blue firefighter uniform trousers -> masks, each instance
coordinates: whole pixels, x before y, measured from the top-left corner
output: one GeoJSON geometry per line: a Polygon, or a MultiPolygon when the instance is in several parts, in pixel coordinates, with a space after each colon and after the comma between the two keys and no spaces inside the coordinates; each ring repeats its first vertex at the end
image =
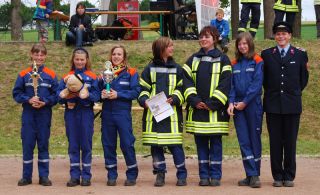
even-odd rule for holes
{"type": "Polygon", "coordinates": [[[76,179],[80,179],[80,175],[84,179],[91,179],[91,172],[92,150],[92,138],[94,130],[93,125],[94,115],[92,106],[86,106],[76,105],[75,109],[66,109],[65,114],[66,131],[69,143],[68,153],[70,160],[70,172],[71,178],[76,179]],[[82,151],[81,155],[82,165],[82,172],[80,166],[80,150],[82,151]]]}
{"type": "Polygon", "coordinates": [[[210,178],[220,180],[222,176],[222,169],[221,171],[222,163],[222,136],[220,135],[195,135],[194,138],[195,138],[195,142],[197,146],[197,150],[199,165],[199,173],[200,179],[208,179],[210,178]]]}
{"type": "Polygon", "coordinates": [[[261,152],[261,139],[262,117],[262,106],[260,96],[256,100],[252,100],[252,103],[249,103],[244,110],[241,111],[235,110],[234,121],[238,139],[242,156],[242,158],[245,170],[247,176],[260,176],[261,152]]]}
{"type": "Polygon", "coordinates": [[[133,134],[132,123],[131,112],[127,110],[113,112],[103,111],[102,116],[102,135],[101,137],[104,150],[105,166],[108,171],[108,175],[107,176],[108,180],[116,180],[118,176],[117,169],[117,155],[116,151],[117,145],[117,133],[119,134],[120,140],[120,147],[124,156],[126,162],[127,168],[126,175],[128,180],[135,180],[138,175],[138,168],[136,159],[134,146],[135,138],[133,134]]]}
{"type": "MultiPolygon", "coordinates": [[[[179,179],[186,179],[187,177],[187,171],[185,165],[185,155],[182,146],[167,146],[173,157],[174,163],[177,169],[176,177],[179,179]]],[[[161,172],[166,173],[166,165],[164,153],[163,146],[151,146],[151,153],[153,160],[153,172],[154,174],[161,173],[161,172]]]]}
{"type": "Polygon", "coordinates": [[[36,143],[38,148],[38,165],[39,177],[48,177],[49,173],[49,154],[48,149],[50,133],[51,120],[52,112],[50,107],[44,107],[40,109],[35,109],[27,106],[23,108],[22,117],[22,124],[21,135],[23,151],[23,178],[28,179],[32,179],[33,163],[33,153],[36,143]]]}

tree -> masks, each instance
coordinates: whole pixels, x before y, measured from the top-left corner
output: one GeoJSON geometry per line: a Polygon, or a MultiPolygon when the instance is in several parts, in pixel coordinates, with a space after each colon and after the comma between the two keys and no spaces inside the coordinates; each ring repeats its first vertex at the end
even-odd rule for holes
{"type": "Polygon", "coordinates": [[[23,40],[22,23],[22,18],[20,14],[21,4],[21,0],[11,0],[12,9],[11,14],[11,40],[15,40],[15,41],[19,40],[23,40]]]}
{"type": "Polygon", "coordinates": [[[263,1],[264,17],[264,39],[268,39],[273,36],[272,28],[273,26],[275,14],[274,13],[273,6],[275,2],[275,0],[265,0],[263,1]]]}
{"type": "Polygon", "coordinates": [[[231,3],[231,21],[232,35],[232,39],[236,39],[238,33],[239,17],[239,0],[232,0],[231,3]]]}
{"type": "Polygon", "coordinates": [[[300,39],[301,37],[301,10],[302,12],[301,5],[301,0],[297,0],[297,4],[299,8],[299,12],[297,13],[295,17],[295,21],[293,25],[293,37],[298,38],[300,39]]]}
{"type": "Polygon", "coordinates": [[[1,31],[6,31],[10,28],[9,27],[11,20],[11,12],[12,8],[11,4],[7,2],[8,3],[6,3],[1,6],[0,7],[0,19],[1,17],[0,23],[0,27],[1,31]]]}

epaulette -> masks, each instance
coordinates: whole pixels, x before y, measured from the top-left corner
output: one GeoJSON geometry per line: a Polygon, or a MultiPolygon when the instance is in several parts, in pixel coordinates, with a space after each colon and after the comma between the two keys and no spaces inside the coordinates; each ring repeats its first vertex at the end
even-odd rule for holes
{"type": "Polygon", "coordinates": [[[301,47],[296,47],[297,49],[301,51],[306,52],[306,49],[305,49],[301,47]]]}
{"type": "Polygon", "coordinates": [[[25,69],[20,72],[19,75],[21,77],[23,77],[27,74],[33,70],[31,69],[33,68],[29,67],[25,69]]]}
{"type": "Polygon", "coordinates": [[[257,64],[263,61],[263,59],[257,54],[255,54],[253,58],[256,63],[257,64]]]}
{"type": "Polygon", "coordinates": [[[128,67],[127,72],[132,76],[137,72],[135,68],[128,67]]]}
{"type": "Polygon", "coordinates": [[[235,59],[231,61],[231,65],[234,66],[236,63],[237,65],[237,60],[235,59]]]}
{"type": "Polygon", "coordinates": [[[43,72],[44,72],[50,76],[50,77],[54,79],[56,76],[55,72],[52,70],[46,67],[43,68],[43,72]]]}
{"type": "Polygon", "coordinates": [[[88,70],[83,73],[85,74],[93,79],[96,79],[97,78],[96,74],[91,71],[88,70]]]}
{"type": "Polygon", "coordinates": [[[68,76],[69,75],[71,75],[75,73],[74,71],[70,71],[70,72],[66,74],[61,78],[64,78],[68,76]]]}

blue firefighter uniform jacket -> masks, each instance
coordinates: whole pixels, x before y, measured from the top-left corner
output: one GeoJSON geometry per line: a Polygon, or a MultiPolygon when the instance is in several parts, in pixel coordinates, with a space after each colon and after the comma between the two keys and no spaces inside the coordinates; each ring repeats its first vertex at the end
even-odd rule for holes
{"type": "Polygon", "coordinates": [[[40,76],[38,80],[38,85],[37,95],[41,101],[45,102],[45,105],[39,109],[33,108],[27,101],[34,96],[35,96],[33,84],[31,76],[32,72],[32,68],[31,66],[19,73],[13,91],[13,97],[17,103],[22,103],[23,108],[22,117],[22,122],[21,135],[23,151],[23,178],[27,179],[31,179],[33,166],[33,151],[37,142],[38,150],[38,155],[39,177],[48,177],[49,171],[49,154],[48,150],[50,131],[52,112],[51,108],[57,103],[57,96],[58,84],[56,74],[50,69],[42,65],[37,69],[40,76]]]}
{"type": "Polygon", "coordinates": [[[247,106],[242,110],[234,110],[234,117],[233,117],[238,139],[242,156],[244,167],[246,172],[246,176],[260,176],[261,152],[261,141],[262,119],[263,114],[261,97],[262,93],[263,71],[263,61],[261,57],[256,54],[251,60],[243,57],[237,61],[236,60],[232,62],[232,75],[231,90],[229,96],[229,102],[235,104],[238,102],[244,102],[247,106]]]}
{"type": "MultiPolygon", "coordinates": [[[[108,171],[108,180],[116,180],[118,176],[117,169],[117,155],[116,151],[117,145],[117,136],[119,133],[120,141],[120,146],[126,162],[127,168],[126,175],[128,180],[136,180],[138,173],[138,168],[136,158],[134,145],[135,141],[135,138],[133,134],[131,110],[132,106],[132,100],[136,99],[140,93],[139,78],[138,74],[134,68],[127,67],[119,73],[115,79],[110,84],[111,89],[117,91],[117,98],[112,100],[108,99],[102,99],[103,104],[101,118],[102,125],[101,130],[102,134],[101,138],[104,151],[105,167],[108,171]]],[[[100,92],[101,91],[106,88],[106,83],[100,78],[99,83],[100,92]]]]}
{"type": "Polygon", "coordinates": [[[229,58],[217,49],[210,50],[206,55],[202,48],[201,50],[191,56],[183,67],[184,71],[184,87],[185,85],[184,97],[188,103],[188,107],[186,123],[186,130],[190,133],[204,135],[212,135],[217,134],[224,135],[228,134],[228,128],[229,116],[226,111],[227,107],[228,96],[231,84],[231,65],[229,58]],[[196,109],[196,105],[202,101],[209,107],[210,110],[202,110],[196,109]]]}
{"type": "MultiPolygon", "coordinates": [[[[92,138],[94,130],[94,115],[93,108],[94,102],[97,102],[100,98],[98,86],[98,82],[95,74],[92,72],[84,69],[80,70],[76,69],[75,71],[71,71],[65,76],[72,74],[76,74],[80,75],[83,81],[88,87],[89,95],[86,99],[82,99],[78,97],[73,98],[69,99],[63,99],[59,98],[59,104],[65,104],[65,112],[64,116],[66,129],[66,133],[68,138],[69,145],[68,149],[68,153],[70,158],[70,174],[71,178],[76,179],[80,179],[81,176],[83,180],[84,179],[90,179],[91,177],[92,146],[92,138]],[[68,109],[67,102],[75,103],[75,107],[72,109],[68,109]],[[82,162],[82,171],[80,168],[80,158],[82,162]],[[81,156],[80,155],[80,150],[82,151],[81,156]]],[[[62,78],[59,85],[59,92],[66,88],[66,84],[62,78]]]]}
{"type": "Polygon", "coordinates": [[[142,107],[145,107],[145,102],[146,100],[163,91],[168,98],[171,97],[173,98],[173,105],[174,114],[167,118],[159,122],[156,122],[150,111],[150,109],[146,108],[144,109],[143,118],[143,133],[142,138],[143,144],[148,145],[157,145],[161,146],[168,145],[181,145],[182,143],[182,105],[184,101],[182,89],[183,85],[182,70],[181,66],[176,63],[172,60],[168,60],[165,64],[165,62],[155,60],[155,61],[150,63],[143,71],[140,79],[141,91],[138,99],[139,103],[142,107]]]}

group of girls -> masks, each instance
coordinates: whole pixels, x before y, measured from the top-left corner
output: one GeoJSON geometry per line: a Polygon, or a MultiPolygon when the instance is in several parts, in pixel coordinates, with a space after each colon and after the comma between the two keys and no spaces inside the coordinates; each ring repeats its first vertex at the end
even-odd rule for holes
{"type": "Polygon", "coordinates": [[[135,138],[133,134],[131,112],[132,100],[137,99],[140,105],[144,108],[142,141],[144,145],[150,145],[153,162],[153,172],[156,176],[155,186],[163,186],[165,182],[166,166],[164,154],[164,147],[168,148],[172,154],[177,171],[177,186],[187,186],[187,171],[185,163],[185,156],[182,145],[182,104],[187,101],[187,115],[186,126],[187,132],[194,134],[199,163],[199,186],[219,186],[222,175],[222,135],[228,134],[228,117],[233,115],[242,155],[248,158],[243,160],[246,171],[246,179],[239,181],[239,185],[259,187],[261,147],[253,144],[252,140],[260,142],[260,132],[249,121],[255,116],[255,124],[261,125],[262,111],[256,116],[258,112],[250,107],[260,109],[261,103],[260,98],[261,92],[253,93],[253,88],[261,91],[261,75],[255,72],[260,69],[263,63],[254,51],[253,40],[249,33],[240,33],[236,41],[236,59],[232,64],[226,55],[215,47],[220,37],[216,27],[206,26],[201,31],[199,37],[200,50],[192,55],[182,67],[173,60],[174,49],[172,40],[163,36],[152,43],[153,58],[143,71],[140,79],[135,69],[130,67],[127,61],[127,53],[124,47],[116,46],[111,49],[110,58],[114,71],[115,77],[111,84],[111,92],[106,92],[106,83],[103,79],[99,79],[91,70],[91,64],[88,52],[83,48],[76,48],[72,55],[70,72],[63,77],[58,86],[56,77],[53,71],[46,68],[44,64],[47,52],[45,47],[40,44],[36,44],[31,51],[31,57],[41,71],[40,76],[44,73],[48,73],[47,83],[40,83],[38,97],[33,96],[33,87],[30,83],[32,69],[28,68],[20,73],[13,91],[14,100],[23,104],[22,127],[23,162],[23,177],[17,184],[21,186],[32,184],[32,168],[28,168],[32,163],[34,145],[38,142],[39,156],[39,184],[44,185],[51,185],[49,178],[48,136],[45,137],[45,147],[41,148],[41,135],[42,127],[36,123],[44,122],[46,126],[50,128],[51,120],[43,120],[33,113],[48,111],[51,119],[51,107],[58,102],[66,105],[64,118],[69,145],[68,150],[70,161],[70,179],[66,185],[70,187],[79,185],[84,186],[91,186],[92,143],[94,117],[93,106],[96,101],[102,101],[101,128],[102,133],[101,138],[104,151],[105,167],[108,171],[107,178],[107,185],[114,187],[117,183],[117,134],[120,138],[120,147],[124,155],[127,167],[125,185],[130,186],[135,185],[138,174],[138,165],[136,159],[134,144],[135,138]],[[146,100],[162,91],[167,95],[167,101],[174,108],[175,114],[158,123],[150,114],[146,100]],[[87,85],[89,94],[85,97],[73,95],[63,98],[51,99],[58,96],[59,92],[65,88],[68,77],[73,74],[80,75],[81,82],[87,85]],[[40,159],[43,149],[46,155],[44,159],[40,159]],[[46,167],[40,164],[45,163],[46,167]]]}

